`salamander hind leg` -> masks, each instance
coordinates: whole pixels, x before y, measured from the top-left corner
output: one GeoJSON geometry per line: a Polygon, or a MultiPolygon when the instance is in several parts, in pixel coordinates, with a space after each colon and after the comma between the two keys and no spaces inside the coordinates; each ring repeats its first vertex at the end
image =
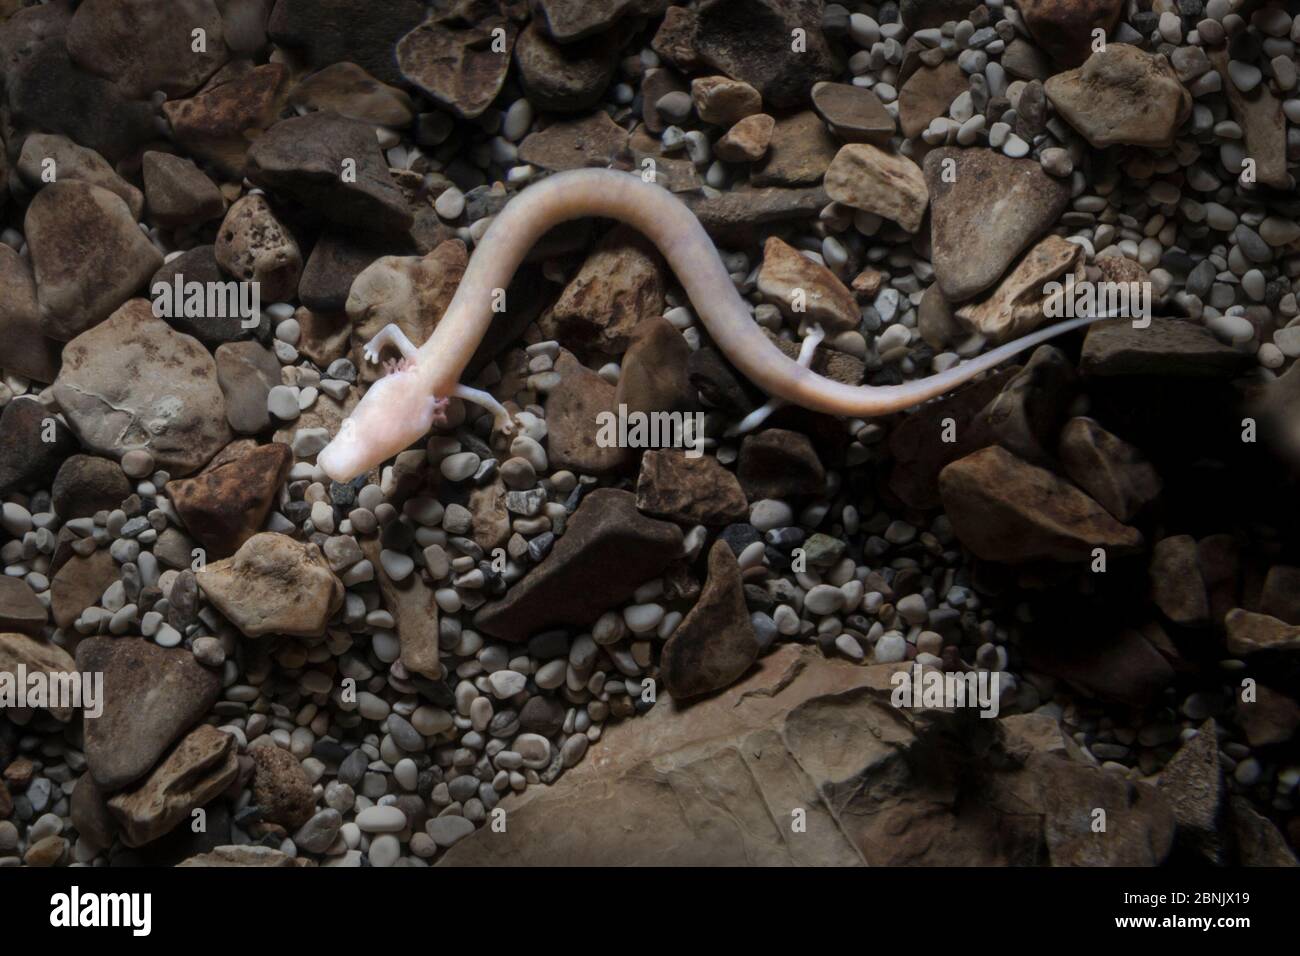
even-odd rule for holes
{"type": "Polygon", "coordinates": [[[404,359],[415,359],[419,349],[413,344],[400,327],[393,323],[389,323],[377,334],[363,346],[363,355],[366,360],[372,363],[378,363],[383,348],[390,344],[397,348],[402,355],[404,359]]]}
{"type": "MultiPolygon", "coordinates": [[[[733,437],[751,432],[758,427],[776,411],[788,403],[778,398],[771,398],[768,402],[756,409],[724,433],[728,437],[733,437]]],[[[802,341],[797,363],[806,369],[811,366],[817,348],[825,338],[825,333],[820,325],[813,325],[802,341]]]]}
{"type": "Polygon", "coordinates": [[[513,436],[516,431],[516,424],[509,411],[488,392],[458,384],[452,392],[452,396],[484,407],[493,414],[494,422],[493,428],[507,436],[513,436]]]}

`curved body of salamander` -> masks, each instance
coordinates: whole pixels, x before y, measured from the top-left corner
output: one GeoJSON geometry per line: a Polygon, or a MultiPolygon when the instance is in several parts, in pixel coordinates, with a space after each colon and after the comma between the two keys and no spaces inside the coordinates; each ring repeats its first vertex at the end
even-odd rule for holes
{"type": "Polygon", "coordinates": [[[379,380],[358,406],[349,425],[317,460],[334,480],[348,480],[416,442],[438,417],[427,405],[436,396],[486,397],[458,385],[460,377],[492,323],[494,295],[508,286],[519,264],[540,236],[563,221],[592,217],[615,219],[638,229],[656,245],[672,269],[713,342],[734,367],[768,395],[811,410],[843,416],[872,417],[907,409],[949,391],[1028,348],[1105,316],[1078,318],[1042,329],[932,376],[892,386],[854,386],[830,380],[785,355],[766,337],[727,272],[710,237],[690,210],[672,193],[633,174],[603,169],[586,169],[557,173],[528,187],[509,201],[478,243],[452,301],[429,340],[409,354],[403,370],[379,380]]]}

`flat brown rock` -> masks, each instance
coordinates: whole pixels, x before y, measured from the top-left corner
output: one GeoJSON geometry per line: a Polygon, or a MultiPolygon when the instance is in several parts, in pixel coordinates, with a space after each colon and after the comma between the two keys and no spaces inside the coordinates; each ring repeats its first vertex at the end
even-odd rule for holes
{"type": "Polygon", "coordinates": [[[474,619],[477,629],[504,640],[519,641],[555,625],[587,626],[604,611],[622,602],[642,584],[662,571],[681,550],[682,532],[678,527],[637,513],[633,493],[611,489],[598,489],[587,494],[548,557],[511,588],[504,598],[481,609],[474,619]]]}
{"type": "Polygon", "coordinates": [[[562,350],[553,368],[561,377],[560,386],[550,391],[545,400],[547,427],[547,451],[550,464],[554,469],[568,469],[580,473],[600,475],[616,472],[624,468],[628,452],[615,444],[604,448],[598,440],[604,415],[617,415],[616,387],[582,364],[568,350],[562,350]]]}
{"type": "Polygon", "coordinates": [[[1036,159],[1011,159],[990,149],[945,147],[931,151],[924,160],[925,177],[930,193],[932,258],[936,279],[948,302],[962,303],[994,285],[1024,250],[1053,226],[1066,208],[1070,197],[1069,183],[1051,178],[1036,159]]]}
{"type": "Polygon", "coordinates": [[[278,634],[314,637],[323,635],[328,620],[343,603],[344,589],[316,545],[298,541],[280,533],[264,532],[249,537],[232,557],[209,563],[196,573],[197,584],[205,596],[248,637],[278,634]]]}
{"type": "Polygon", "coordinates": [[[520,145],[519,156],[522,161],[553,171],[560,171],[592,166],[607,167],[628,145],[628,133],[614,123],[607,113],[598,110],[587,117],[554,123],[542,130],[530,133],[520,145]]]}
{"type": "Polygon", "coordinates": [[[1089,376],[1140,376],[1194,378],[1228,378],[1245,369],[1250,359],[1239,351],[1218,341],[1210,331],[1198,323],[1186,319],[1152,318],[1149,328],[1134,328],[1131,319],[1108,320],[1090,326],[1084,344],[1079,365],[1080,371],[1089,376]]]}
{"type": "Polygon", "coordinates": [[[175,480],[168,483],[166,491],[189,533],[208,550],[209,559],[226,558],[261,529],[293,461],[293,451],[285,444],[270,444],[239,449],[231,458],[193,478],[175,480]]]}
{"type": "Polygon", "coordinates": [[[199,664],[190,650],[183,648],[165,649],[143,639],[132,637],[93,637],[82,641],[77,647],[76,666],[82,672],[102,672],[104,689],[103,714],[84,720],[85,752],[88,767],[98,785],[106,791],[120,790],[144,776],[169,746],[210,711],[221,689],[220,674],[199,664]]]}
{"type": "MultiPolygon", "coordinates": [[[[71,656],[60,647],[19,633],[0,633],[0,673],[14,676],[10,680],[17,680],[18,668],[23,667],[28,674],[42,673],[49,674],[70,674],[78,669],[71,656]]],[[[66,722],[73,716],[74,710],[70,707],[45,708],[59,721],[66,722]]]]}
{"type": "Polygon", "coordinates": [[[686,524],[723,525],[744,520],[747,513],[748,502],[735,475],[709,456],[690,457],[684,452],[673,450],[649,450],[643,455],[636,490],[638,509],[646,514],[686,524]]]}
{"type": "Polygon", "coordinates": [[[758,641],[749,620],[739,566],[736,557],[725,540],[717,539],[709,553],[707,579],[695,605],[678,626],[664,646],[661,662],[665,688],[676,700],[695,697],[730,686],[748,670],[758,655],[758,641]]]}
{"type": "Polygon", "coordinates": [[[857,329],[862,320],[861,312],[853,295],[829,269],[805,256],[778,237],[772,236],[765,241],[762,263],[756,280],[759,293],[767,300],[779,306],[786,315],[796,320],[818,323],[832,333],[845,330],[857,329]]]}
{"type": "Polygon", "coordinates": [[[232,438],[212,356],[196,339],[176,331],[154,315],[148,300],[134,299],[122,306],[110,318],[70,342],[63,351],[64,365],[53,387],[55,397],[84,447],[119,461],[124,453],[137,448],[150,452],[158,466],[178,477],[195,472],[232,438]]]}
{"type": "Polygon", "coordinates": [[[434,596],[435,592],[418,573],[409,574],[404,581],[393,581],[386,572],[380,559],[381,545],[377,538],[368,538],[361,542],[362,551],[374,567],[377,581],[386,607],[396,622],[396,630],[401,647],[401,662],[408,671],[435,680],[444,676],[444,670],[439,655],[439,608],[434,596]]]}
{"type": "Polygon", "coordinates": [[[139,847],[160,838],[186,819],[194,809],[205,805],[226,790],[238,775],[237,749],[232,736],[205,723],[196,728],[180,741],[143,782],[133,789],[116,794],[108,799],[108,807],[118,821],[123,842],[128,846],[139,847]]]}
{"type": "Polygon", "coordinates": [[[1081,68],[1050,77],[1045,84],[1046,94],[1059,113],[1097,149],[1119,144],[1159,148],[1171,147],[1178,128],[1191,112],[1192,96],[1179,80],[1168,60],[1160,55],[1146,53],[1131,45],[1114,43],[1091,55],[1081,68]]]}
{"type": "Polygon", "coordinates": [[[1040,561],[1087,561],[1098,546],[1113,554],[1134,550],[1142,544],[1141,533],[1118,522],[1089,497],[1051,472],[1020,460],[997,445],[977,452],[945,467],[939,480],[942,502],[958,537],[967,548],[985,560],[1013,563],[1040,561]]]}

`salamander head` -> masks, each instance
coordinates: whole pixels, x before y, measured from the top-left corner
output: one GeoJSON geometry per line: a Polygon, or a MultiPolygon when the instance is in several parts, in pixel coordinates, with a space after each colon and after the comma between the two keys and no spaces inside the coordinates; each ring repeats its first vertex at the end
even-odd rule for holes
{"type": "Polygon", "coordinates": [[[432,427],[445,424],[448,400],[437,398],[428,393],[414,369],[403,363],[371,385],[332,441],[318,455],[317,462],[332,480],[345,483],[374,468],[408,448],[425,436],[432,427]]]}

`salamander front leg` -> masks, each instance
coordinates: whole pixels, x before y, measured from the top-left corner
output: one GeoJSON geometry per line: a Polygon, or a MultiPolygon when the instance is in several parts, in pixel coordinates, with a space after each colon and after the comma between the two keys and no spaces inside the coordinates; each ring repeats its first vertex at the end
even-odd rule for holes
{"type": "Polygon", "coordinates": [[[492,413],[494,420],[494,429],[507,436],[512,436],[516,430],[515,422],[509,411],[488,392],[472,388],[459,383],[452,391],[452,396],[485,408],[492,413]]]}
{"type": "MultiPolygon", "coordinates": [[[[758,427],[777,410],[787,404],[784,400],[773,397],[724,433],[728,438],[748,433],[758,427]]],[[[817,348],[825,338],[825,331],[818,325],[813,325],[802,341],[797,363],[804,368],[810,368],[817,348]]]]}
{"type": "Polygon", "coordinates": [[[364,358],[371,363],[378,363],[382,349],[387,345],[392,345],[398,349],[404,359],[411,360],[415,358],[419,350],[410,340],[398,325],[390,323],[362,347],[364,358]]]}

